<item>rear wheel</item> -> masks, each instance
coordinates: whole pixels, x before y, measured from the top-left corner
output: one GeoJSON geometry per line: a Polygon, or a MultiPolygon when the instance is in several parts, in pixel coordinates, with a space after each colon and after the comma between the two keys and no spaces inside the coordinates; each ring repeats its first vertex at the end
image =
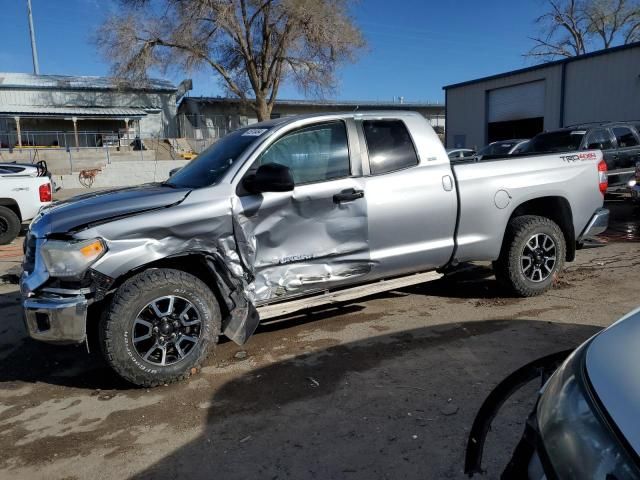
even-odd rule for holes
{"type": "Polygon", "coordinates": [[[517,295],[525,297],[540,295],[551,288],[554,280],[562,268],[566,254],[566,245],[563,233],[557,224],[548,218],[530,215],[513,218],[508,227],[500,258],[494,263],[494,269],[497,280],[504,286],[517,295]]]}
{"type": "Polygon", "coordinates": [[[0,245],[6,245],[13,241],[18,235],[20,233],[21,223],[19,218],[14,211],[4,206],[0,206],[0,245]]]}
{"type": "Polygon", "coordinates": [[[117,373],[130,382],[140,386],[150,387],[173,382],[189,377],[200,365],[216,342],[220,333],[221,318],[217,301],[212,291],[198,278],[185,272],[171,269],[155,269],[140,273],[127,281],[117,290],[108,313],[101,321],[100,336],[102,351],[107,361],[117,373]]]}

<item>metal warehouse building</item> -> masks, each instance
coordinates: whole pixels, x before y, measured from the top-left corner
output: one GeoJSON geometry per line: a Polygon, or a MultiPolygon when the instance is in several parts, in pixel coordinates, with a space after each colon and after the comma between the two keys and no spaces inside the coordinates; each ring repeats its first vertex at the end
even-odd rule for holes
{"type": "Polygon", "coordinates": [[[446,145],[451,148],[478,147],[493,141],[515,138],[529,138],[542,131],[559,128],[578,123],[640,119],[640,42],[562,60],[444,87],[446,102],[446,145]]]}
{"type": "Polygon", "coordinates": [[[176,137],[176,97],[180,89],[167,81],[154,80],[142,87],[121,84],[117,85],[109,78],[97,77],[46,75],[36,75],[21,73],[0,73],[0,145],[5,148],[33,146],[50,147],[92,147],[121,142],[123,136],[127,139],[134,135],[159,138],[176,137]]]}

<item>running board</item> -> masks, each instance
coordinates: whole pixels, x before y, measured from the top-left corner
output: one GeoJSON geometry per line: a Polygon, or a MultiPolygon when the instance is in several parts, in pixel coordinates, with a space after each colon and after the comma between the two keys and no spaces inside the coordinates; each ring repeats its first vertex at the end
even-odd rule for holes
{"type": "Polygon", "coordinates": [[[321,294],[309,297],[273,304],[268,304],[257,308],[261,321],[285,315],[309,308],[345,302],[380,293],[439,279],[444,276],[440,273],[433,271],[422,273],[399,277],[335,291],[326,291],[321,294]]]}

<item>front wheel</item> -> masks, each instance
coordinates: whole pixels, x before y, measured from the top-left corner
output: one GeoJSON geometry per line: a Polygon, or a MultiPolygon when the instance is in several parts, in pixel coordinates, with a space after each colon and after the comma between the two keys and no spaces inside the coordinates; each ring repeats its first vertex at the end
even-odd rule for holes
{"type": "Polygon", "coordinates": [[[557,224],[548,218],[531,215],[525,215],[513,219],[509,224],[500,257],[494,264],[494,269],[497,280],[503,285],[518,296],[529,297],[542,294],[551,288],[554,280],[562,268],[566,254],[566,244],[563,233],[557,224]]]}
{"type": "Polygon", "coordinates": [[[215,344],[220,333],[221,317],[216,297],[206,284],[194,276],[182,271],[170,269],[153,269],[141,273],[128,280],[116,291],[107,315],[100,321],[100,342],[103,353],[110,366],[123,378],[138,386],[151,387],[186,379],[197,369],[215,344]]]}

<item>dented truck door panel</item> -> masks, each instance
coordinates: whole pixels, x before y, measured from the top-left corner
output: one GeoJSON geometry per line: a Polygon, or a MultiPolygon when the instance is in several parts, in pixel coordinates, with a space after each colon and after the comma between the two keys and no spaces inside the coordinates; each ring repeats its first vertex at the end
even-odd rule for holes
{"type": "Polygon", "coordinates": [[[368,208],[368,227],[371,258],[375,265],[371,276],[380,277],[435,269],[447,264],[453,252],[457,209],[456,186],[448,158],[442,148],[434,149],[434,145],[439,145],[440,141],[421,116],[403,118],[362,116],[357,123],[363,156],[364,182],[365,196],[368,208]],[[426,132],[418,136],[410,136],[410,132],[426,132]]]}
{"type": "Polygon", "coordinates": [[[248,294],[255,304],[355,282],[371,269],[367,232],[367,205],[364,196],[363,178],[352,175],[359,167],[359,163],[350,161],[360,152],[350,152],[346,121],[339,120],[304,126],[284,134],[265,149],[250,168],[245,177],[262,165],[277,163],[289,167],[295,183],[294,191],[287,192],[267,192],[259,194],[240,193],[232,202],[235,236],[243,263],[251,275],[248,294]]]}

